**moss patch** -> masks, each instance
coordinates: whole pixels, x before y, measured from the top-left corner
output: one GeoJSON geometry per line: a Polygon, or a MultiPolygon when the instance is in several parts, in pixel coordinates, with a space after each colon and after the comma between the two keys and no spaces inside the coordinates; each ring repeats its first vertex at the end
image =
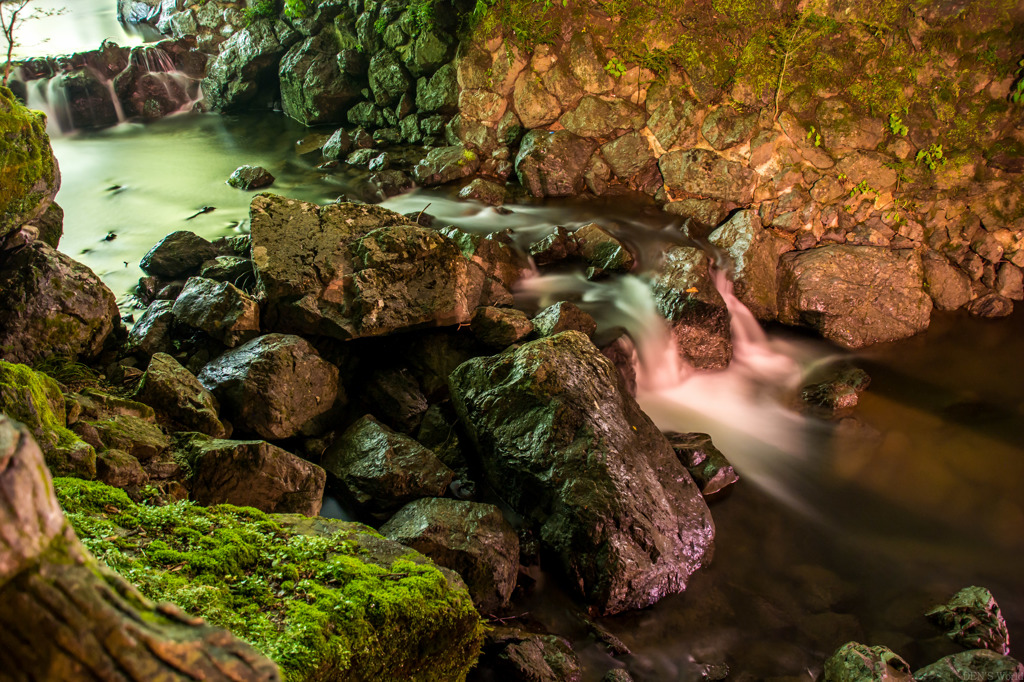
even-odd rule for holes
{"type": "Polygon", "coordinates": [[[20,104],[8,88],[0,86],[0,238],[14,229],[46,199],[57,187],[56,169],[45,127],[45,115],[31,111],[20,104]]]}
{"type": "Polygon", "coordinates": [[[378,566],[360,539],[379,537],[374,531],[358,524],[346,524],[336,533],[316,537],[295,533],[257,510],[223,505],[207,508],[181,503],[158,507],[134,504],[120,489],[73,479],[55,479],[57,497],[83,543],[99,558],[154,600],[170,601],[250,642],[279,664],[287,681],[400,679],[407,680],[463,680],[479,654],[483,628],[466,589],[453,589],[436,566],[415,562],[407,555],[378,566]]]}

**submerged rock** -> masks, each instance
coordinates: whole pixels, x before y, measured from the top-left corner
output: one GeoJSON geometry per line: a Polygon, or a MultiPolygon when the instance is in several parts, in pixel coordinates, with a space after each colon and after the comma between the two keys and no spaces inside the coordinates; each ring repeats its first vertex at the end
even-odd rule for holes
{"type": "Polygon", "coordinates": [[[482,612],[489,613],[506,606],[516,585],[519,560],[519,541],[515,531],[494,505],[441,498],[427,498],[412,502],[405,506],[380,528],[380,532],[387,537],[424,554],[438,564],[454,570],[466,581],[475,603],[482,612]]]}
{"type": "Polygon", "coordinates": [[[538,336],[545,337],[572,330],[580,332],[588,336],[593,336],[597,327],[596,322],[591,315],[581,309],[572,302],[561,301],[540,311],[532,320],[534,328],[538,336]]]}
{"type": "Polygon", "coordinates": [[[439,497],[444,494],[455,474],[429,450],[407,436],[393,431],[368,414],[358,420],[341,435],[324,454],[322,462],[325,469],[339,479],[353,501],[361,507],[373,512],[390,512],[413,500],[425,497],[439,497]]]}
{"type": "Polygon", "coordinates": [[[578,657],[567,640],[557,636],[532,633],[518,628],[498,627],[489,634],[487,648],[488,658],[501,673],[503,679],[518,682],[579,682],[582,678],[582,667],[578,657]]]}
{"type": "Polygon", "coordinates": [[[651,284],[657,308],[669,322],[681,358],[696,369],[722,369],[730,363],[733,352],[729,313],[724,300],[711,279],[709,258],[705,252],[695,247],[675,246],[665,252],[664,261],[653,277],[651,284]]]}
{"type": "Polygon", "coordinates": [[[223,354],[205,366],[198,377],[201,384],[215,395],[226,413],[239,429],[270,439],[284,439],[300,434],[311,435],[321,429],[322,418],[332,409],[339,393],[338,368],[322,359],[313,347],[301,337],[281,334],[266,334],[223,354]]]}
{"type": "Polygon", "coordinates": [[[709,434],[695,433],[671,433],[665,434],[677,456],[693,477],[705,498],[713,497],[738,481],[739,477],[724,455],[716,448],[709,434]]]}
{"type": "Polygon", "coordinates": [[[868,646],[854,642],[848,642],[840,647],[824,664],[824,682],[912,682],[916,679],[911,673],[910,666],[906,661],[885,646],[868,646]]]}
{"type": "Polygon", "coordinates": [[[192,438],[185,448],[185,456],[192,470],[192,499],[198,503],[207,506],[225,503],[243,507],[253,507],[265,512],[297,513],[313,517],[320,512],[327,473],[320,467],[264,441],[243,441],[201,438],[192,438]]]}
{"type": "Polygon", "coordinates": [[[859,348],[875,343],[898,340],[927,330],[933,301],[924,290],[924,277],[920,254],[912,250],[894,250],[868,246],[831,245],[782,255],[779,268],[779,320],[785,323],[811,327],[827,338],[847,348],[859,348]]]}
{"type": "Polygon", "coordinates": [[[113,293],[91,270],[43,242],[34,241],[15,251],[0,251],[0,340],[4,358],[10,361],[32,363],[51,356],[90,359],[100,354],[109,335],[120,322],[120,316],[113,293]]]}
{"type": "Polygon", "coordinates": [[[804,386],[801,392],[801,399],[808,404],[833,410],[846,409],[857,405],[860,393],[867,389],[870,384],[870,378],[864,370],[852,367],[842,369],[823,381],[817,383],[804,386]]]}
{"type": "Polygon", "coordinates": [[[450,377],[453,405],[480,453],[489,482],[512,508],[540,526],[541,540],[556,558],[560,569],[588,602],[607,614],[647,606],[684,589],[688,578],[710,555],[714,533],[710,514],[692,479],[679,462],[666,439],[625,390],[617,370],[582,333],[571,331],[534,341],[492,357],[476,358],[458,367],[450,377]]]}
{"type": "Polygon", "coordinates": [[[940,627],[947,629],[947,637],[966,648],[989,649],[999,654],[1006,655],[1010,652],[1008,628],[999,607],[990,591],[982,587],[972,586],[963,589],[953,596],[948,603],[933,608],[926,613],[926,617],[940,627]]]}
{"type": "Polygon", "coordinates": [[[234,187],[248,191],[267,187],[273,184],[275,180],[274,176],[264,168],[260,166],[243,165],[237,168],[228,179],[226,183],[234,187]]]}

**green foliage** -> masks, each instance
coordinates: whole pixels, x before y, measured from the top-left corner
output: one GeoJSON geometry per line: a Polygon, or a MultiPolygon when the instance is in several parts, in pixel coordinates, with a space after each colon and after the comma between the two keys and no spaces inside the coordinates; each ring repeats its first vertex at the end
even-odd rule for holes
{"type": "Polygon", "coordinates": [[[1024,102],[1024,59],[1022,59],[1018,62],[1018,66],[1021,67],[1018,72],[1016,80],[1009,96],[1011,101],[1016,104],[1024,102]]]}
{"type": "Polygon", "coordinates": [[[908,128],[903,122],[898,114],[894,113],[890,113],[886,127],[892,134],[900,136],[906,136],[910,130],[908,128]]]}
{"type": "Polygon", "coordinates": [[[385,16],[381,16],[376,19],[373,26],[376,33],[379,34],[383,34],[388,26],[388,21],[385,16]]]}
{"type": "Polygon", "coordinates": [[[97,483],[57,478],[54,482],[58,498],[81,541],[94,555],[138,587],[144,595],[157,601],[169,601],[247,640],[278,663],[288,682],[336,679],[462,680],[478,654],[483,629],[467,592],[450,588],[444,575],[435,567],[399,557],[386,566],[362,561],[366,551],[360,543],[378,537],[371,529],[354,524],[331,535],[308,535],[291,532],[269,516],[253,509],[223,505],[206,508],[183,502],[160,507],[134,504],[123,491],[97,483]]]}
{"type": "Polygon", "coordinates": [[[605,71],[615,78],[619,78],[624,75],[627,69],[625,63],[617,57],[611,57],[604,67],[605,71]]]}
{"type": "Polygon", "coordinates": [[[430,29],[434,26],[435,16],[435,0],[412,0],[409,4],[408,9],[414,20],[416,34],[420,31],[430,29]]]}
{"type": "Polygon", "coordinates": [[[817,130],[815,126],[812,125],[804,138],[809,142],[813,142],[814,147],[820,147],[822,143],[822,139],[820,134],[817,130]]]}
{"type": "Polygon", "coordinates": [[[284,15],[290,18],[304,18],[310,14],[310,9],[307,0],[284,0],[284,15]]]}
{"type": "Polygon", "coordinates": [[[64,385],[76,390],[86,386],[94,386],[98,384],[99,376],[95,370],[66,356],[54,355],[36,362],[33,367],[35,371],[44,373],[64,385]]]}
{"type": "Polygon", "coordinates": [[[942,144],[931,143],[927,149],[923,149],[918,152],[915,159],[918,164],[922,164],[934,171],[946,164],[947,160],[944,155],[942,144]]]}
{"type": "Polygon", "coordinates": [[[278,14],[278,0],[254,0],[249,6],[242,9],[242,12],[247,24],[261,18],[275,19],[278,14]]]}

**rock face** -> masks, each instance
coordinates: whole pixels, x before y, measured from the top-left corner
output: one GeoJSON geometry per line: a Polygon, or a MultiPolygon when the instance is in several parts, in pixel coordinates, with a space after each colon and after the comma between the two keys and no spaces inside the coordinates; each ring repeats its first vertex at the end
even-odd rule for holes
{"type": "Polygon", "coordinates": [[[924,278],[920,255],[911,250],[895,250],[866,246],[833,245],[784,255],[779,262],[779,320],[788,324],[800,324],[815,329],[828,339],[848,348],[858,348],[874,343],[896,340],[917,334],[928,327],[933,302],[924,291],[924,278]]]}
{"type": "Polygon", "coordinates": [[[55,355],[88,359],[98,355],[111,332],[121,321],[113,294],[91,270],[41,241],[34,241],[14,251],[0,252],[0,299],[5,303],[0,310],[0,348],[7,361],[31,363],[55,355]]]}
{"type": "Polygon", "coordinates": [[[208,506],[223,503],[256,508],[266,512],[297,513],[313,517],[320,512],[327,473],[323,469],[265,441],[203,440],[194,438],[189,447],[188,457],[193,471],[192,486],[192,497],[197,503],[208,506]]]}
{"type": "Polygon", "coordinates": [[[933,622],[947,630],[947,637],[966,648],[982,648],[991,650],[999,654],[1008,655],[1010,651],[1008,629],[999,607],[990,591],[982,587],[972,586],[959,591],[947,604],[934,607],[925,615],[933,622]]]}
{"type": "Polygon", "coordinates": [[[690,574],[710,556],[714,532],[710,514],[693,481],[677,459],[669,443],[626,392],[618,371],[583,334],[571,331],[532,342],[490,358],[475,358],[457,368],[450,377],[452,400],[462,422],[476,444],[491,484],[515,510],[540,526],[540,539],[559,560],[560,567],[587,600],[606,614],[651,605],[666,595],[682,591],[690,574]]]}
{"type": "Polygon", "coordinates": [[[710,264],[706,253],[694,247],[676,246],[665,252],[664,260],[650,283],[657,308],[668,321],[677,344],[680,357],[697,369],[718,369],[726,367],[732,359],[732,344],[729,313],[725,303],[714,284],[709,271],[710,264]]]}
{"type": "Polygon", "coordinates": [[[659,166],[664,177],[666,187],[670,192],[707,197],[719,200],[747,204],[752,200],[757,174],[740,163],[728,160],[712,151],[701,149],[668,152],[659,159],[659,166]]]}
{"type": "Polygon", "coordinates": [[[0,85],[0,136],[3,140],[4,150],[3,173],[0,177],[0,242],[11,232],[45,212],[60,188],[60,176],[56,160],[51,151],[44,115],[29,110],[19,103],[8,88],[0,85]]]}
{"type": "Polygon", "coordinates": [[[340,480],[354,502],[368,510],[376,512],[392,511],[413,500],[424,497],[439,497],[445,493],[455,474],[431,452],[409,437],[395,432],[368,415],[357,420],[325,453],[322,461],[324,468],[340,480]]]}
{"type": "Polygon", "coordinates": [[[218,417],[219,406],[214,396],[199,383],[198,379],[172,357],[164,353],[154,353],[135,393],[136,399],[152,407],[173,425],[178,425],[189,431],[197,431],[216,438],[221,438],[227,435],[225,427],[218,417]]]}
{"type": "Polygon", "coordinates": [[[323,359],[309,343],[300,337],[280,334],[267,334],[225,353],[205,366],[198,377],[201,384],[215,395],[226,413],[239,429],[270,439],[283,439],[303,433],[309,435],[320,429],[319,419],[332,409],[339,392],[338,369],[323,359]]]}
{"type": "Polygon", "coordinates": [[[484,613],[493,612],[507,605],[516,583],[519,559],[519,540],[513,528],[503,517],[500,509],[492,505],[442,498],[427,498],[412,502],[404,507],[381,527],[381,533],[387,537],[424,554],[439,564],[455,571],[466,581],[477,607],[484,613]]]}
{"type": "Polygon", "coordinates": [[[382,335],[418,327],[468,322],[477,305],[511,304],[511,296],[500,282],[486,274],[480,265],[464,257],[457,244],[439,232],[407,223],[409,218],[376,206],[336,204],[323,207],[269,195],[255,196],[251,208],[254,264],[260,287],[267,300],[265,326],[326,335],[342,339],[382,335]]]}

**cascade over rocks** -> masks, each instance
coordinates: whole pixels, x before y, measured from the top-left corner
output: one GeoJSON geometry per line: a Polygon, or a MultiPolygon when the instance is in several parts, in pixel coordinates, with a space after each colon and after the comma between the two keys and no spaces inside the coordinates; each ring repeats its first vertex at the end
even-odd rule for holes
{"type": "Polygon", "coordinates": [[[205,366],[198,377],[201,384],[214,394],[228,416],[238,429],[272,440],[288,438],[299,434],[312,435],[323,430],[323,421],[330,412],[340,394],[337,368],[321,358],[315,349],[301,337],[274,333],[263,335],[225,353],[205,366]]]}
{"type": "Polygon", "coordinates": [[[715,527],[700,493],[663,436],[624,389],[618,370],[580,333],[571,331],[535,341],[493,357],[475,358],[458,367],[450,377],[453,405],[480,454],[488,481],[511,507],[539,526],[541,541],[582,596],[605,614],[646,606],[685,588],[688,577],[710,556],[715,527]]]}
{"type": "Polygon", "coordinates": [[[78,357],[89,360],[99,355],[112,331],[120,325],[120,316],[113,293],[90,269],[41,241],[34,241],[14,250],[0,251],[0,302],[0,348],[5,359],[15,362],[32,363],[53,356],[78,357]]]}

